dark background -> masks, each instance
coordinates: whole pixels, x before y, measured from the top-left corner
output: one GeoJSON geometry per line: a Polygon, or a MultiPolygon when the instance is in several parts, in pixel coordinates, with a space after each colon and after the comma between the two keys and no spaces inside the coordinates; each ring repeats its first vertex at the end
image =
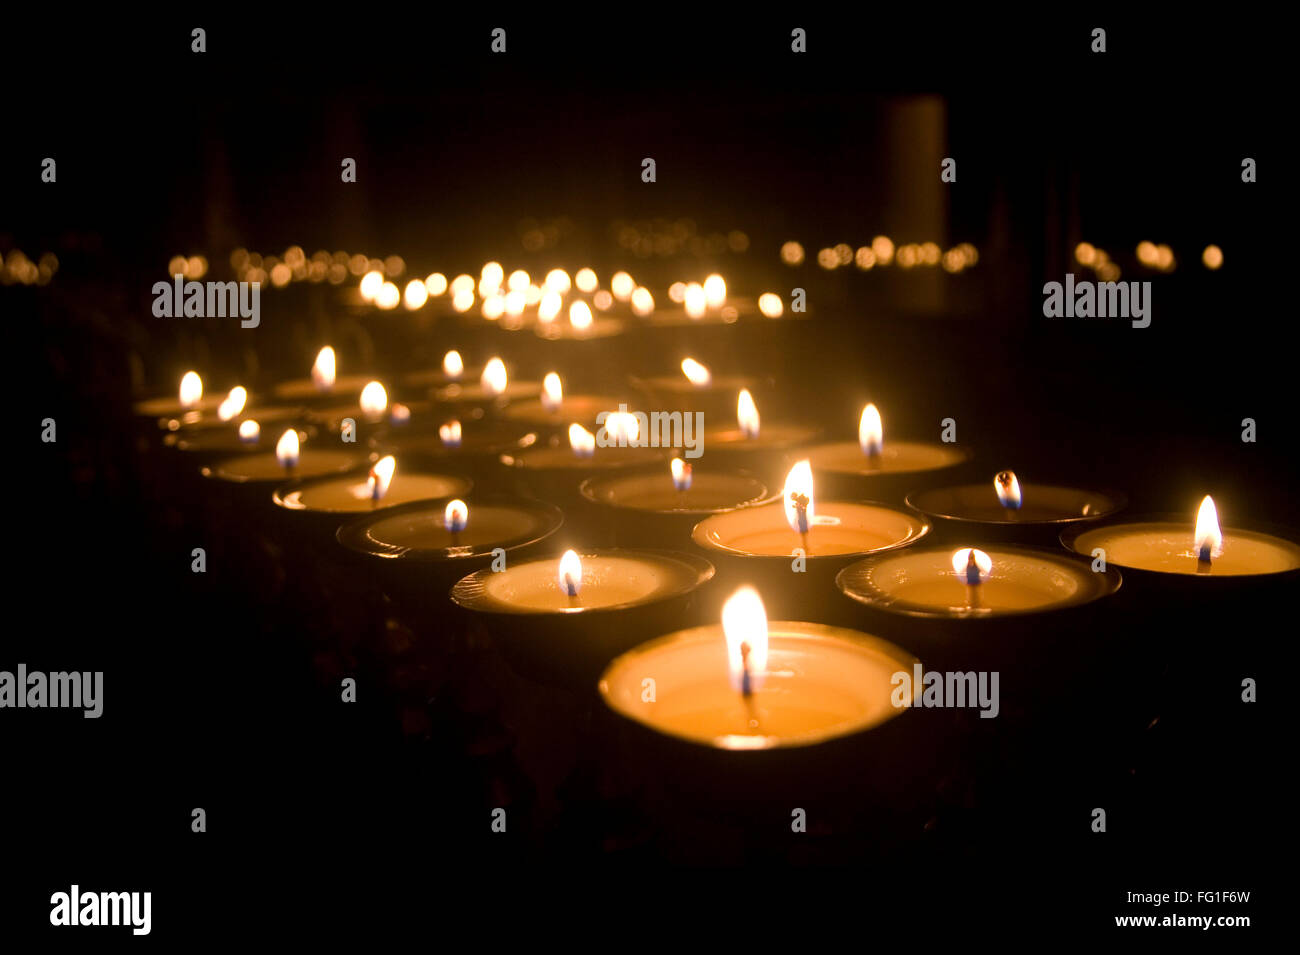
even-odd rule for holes
{"type": "MultiPolygon", "coordinates": [[[[47,925],[49,894],[69,886],[153,889],[155,938],[241,932],[263,920],[303,931],[457,923],[467,899],[504,914],[532,899],[557,919],[625,911],[638,896],[707,906],[713,880],[688,877],[653,836],[627,852],[600,840],[605,824],[491,836],[483,774],[433,708],[432,731],[412,735],[381,700],[344,709],[272,606],[188,574],[189,529],[159,516],[157,455],[140,454],[129,409],[133,398],[171,391],[181,371],[199,364],[212,391],[246,377],[252,348],[262,384],[304,371],[319,340],[359,322],[382,369],[404,367],[452,348],[444,322],[417,343],[398,313],[351,320],[328,292],[264,292],[262,328],[152,318],[150,289],[174,254],[206,253],[219,279],[234,246],[276,253],[287,245],[404,255],[412,273],[476,271],[488,257],[535,272],[557,264],[629,269],[655,288],[718,268],[745,292],[807,288],[812,319],[730,341],[713,354],[715,370],[760,368],[780,381],[790,417],[877,400],[898,433],[928,437],[944,415],[990,467],[1128,491],[1135,511],[1184,510],[1213,492],[1223,520],[1300,526],[1294,497],[1294,331],[1284,284],[1292,255],[1280,142],[1290,118],[1279,83],[1285,42],[1275,28],[1209,19],[1141,23],[1117,14],[1075,20],[1020,16],[815,19],[750,12],[724,17],[618,7],[531,19],[375,9],[292,18],[14,18],[6,29],[0,251],[57,252],[61,269],[48,287],[0,286],[12,370],[2,388],[20,437],[4,468],[12,515],[4,668],[105,670],[106,714],[96,722],[68,712],[4,712],[5,925],[22,932],[47,925]],[[1153,326],[1043,319],[1041,284],[1062,279],[1081,240],[1108,250],[1129,278],[1154,281],[1153,326]],[[816,249],[886,233],[898,241],[974,242],[981,262],[964,274],[817,269],[816,249]],[[611,241],[616,222],[690,216],[703,232],[745,230],[747,253],[638,261],[611,241]],[[905,200],[945,155],[959,161],[933,235],[905,200]],[[918,147],[898,118],[919,95],[942,105],[942,152],[918,147]],[[521,219],[566,223],[556,247],[530,255],[518,243],[521,219]],[[1141,239],[1171,244],[1179,261],[1173,275],[1146,273],[1132,252],[1141,239]],[[582,895],[592,876],[614,868],[627,894],[611,909],[582,895]],[[777,256],[784,240],[802,241],[810,261],[792,271],[777,256]],[[1211,241],[1225,249],[1224,269],[1204,271],[1199,252],[1211,241]],[[57,418],[59,444],[39,444],[36,421],[57,418]],[[809,30],[809,53],[789,54],[791,27],[809,30]],[[1087,52],[1093,25],[1108,28],[1108,53],[1087,52]],[[208,28],[208,53],[189,53],[192,25],[208,28]],[[339,183],[340,157],[358,159],[359,182],[339,183]],[[508,54],[488,53],[490,29],[507,28],[508,54]],[[209,833],[188,831],[194,805],[208,809],[209,833]],[[58,159],[58,184],[40,183],[42,157],[58,159]],[[1241,418],[1257,419],[1259,443],[1240,442],[1241,418]],[[1244,156],[1258,160],[1259,183],[1240,182],[1244,156]],[[656,158],[658,182],[640,182],[642,157],[656,158]]],[[[904,872],[903,894],[940,914],[976,895],[990,932],[1012,918],[1053,919],[1058,931],[1108,924],[1127,890],[1250,888],[1264,895],[1280,792],[1273,766],[1284,746],[1276,688],[1245,714],[1235,700],[1240,677],[1281,672],[1292,620],[1263,616],[1289,593],[1262,602],[1114,620],[1117,644],[1178,646],[1178,626],[1218,628],[1235,648],[1221,669],[1199,641],[1197,680],[1132,678],[1122,720],[1080,711],[1060,725],[1034,725],[966,765],[961,797],[943,797],[938,826],[888,854],[706,850],[686,862],[727,866],[726,891],[753,875],[776,893],[862,887],[904,872]],[[1115,806],[1105,837],[1086,831],[1092,805],[1115,806]]],[[[690,333],[616,367],[584,369],[590,380],[673,370],[690,333]]],[[[515,363],[538,372],[545,359],[514,342],[515,363]]],[[[856,419],[824,422],[847,435],[856,419]]]]}

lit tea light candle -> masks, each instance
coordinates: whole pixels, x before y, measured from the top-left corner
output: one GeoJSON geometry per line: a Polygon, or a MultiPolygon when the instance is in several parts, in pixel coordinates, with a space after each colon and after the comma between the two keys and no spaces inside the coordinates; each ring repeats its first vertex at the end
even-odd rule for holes
{"type": "Polygon", "coordinates": [[[565,521],[559,509],[539,501],[502,497],[477,498],[469,502],[458,497],[452,500],[420,500],[370,513],[338,528],[335,537],[346,549],[379,562],[375,566],[400,600],[417,606],[437,620],[444,620],[447,613],[447,592],[453,584],[475,569],[490,569],[492,562],[503,558],[506,566],[513,566],[544,545],[565,521]]]}
{"type": "Polygon", "coordinates": [[[218,407],[218,418],[223,422],[229,422],[243,411],[246,403],[248,394],[246,389],[241,386],[235,386],[218,407]]]}
{"type": "Polygon", "coordinates": [[[1038,528],[1054,537],[1061,525],[1097,521],[1122,509],[1126,502],[1125,496],[1113,491],[1098,491],[1051,485],[1022,484],[1014,471],[1004,470],[994,475],[992,482],[914,491],[907,496],[905,503],[932,518],[936,523],[981,524],[984,530],[1005,537],[1018,536],[1038,528]]]}
{"type": "Polygon", "coordinates": [[[702,410],[709,416],[716,415],[719,420],[734,414],[737,408],[738,394],[743,388],[749,390],[752,398],[759,383],[752,377],[718,374],[693,356],[688,356],[681,361],[679,374],[674,375],[632,379],[634,386],[647,396],[649,406],[672,410],[702,410]]]}
{"type": "Polygon", "coordinates": [[[160,425],[171,430],[175,430],[185,424],[191,424],[200,420],[202,416],[217,410],[224,400],[218,396],[204,397],[202,380],[196,371],[187,371],[181,378],[177,393],[174,397],[161,397],[144,400],[135,404],[134,411],[138,416],[165,419],[160,425]],[[166,419],[178,419],[174,425],[169,425],[166,419]]]}
{"type": "Polygon", "coordinates": [[[806,444],[817,436],[817,429],[800,425],[763,423],[755,401],[749,389],[743,387],[737,396],[736,409],[736,427],[709,427],[705,430],[703,444],[705,456],[712,450],[716,456],[744,455],[748,457],[772,454],[774,465],[779,456],[773,453],[790,450],[806,444]]]}
{"type": "Polygon", "coordinates": [[[239,456],[223,459],[200,469],[203,476],[237,484],[283,482],[287,479],[302,479],[355,470],[365,462],[365,455],[361,452],[335,448],[301,447],[307,433],[289,427],[277,440],[274,452],[247,453],[239,456]]]}
{"type": "Polygon", "coordinates": [[[515,565],[497,573],[489,569],[460,580],[452,590],[452,599],[464,609],[484,613],[510,615],[581,615],[599,611],[627,610],[689,593],[713,575],[711,565],[690,555],[667,552],[610,549],[580,553],[570,550],[559,558],[539,559],[515,565]]]}
{"type": "Polygon", "coordinates": [[[590,477],[581,484],[580,492],[586,500],[611,511],[619,540],[652,542],[657,546],[677,546],[687,540],[694,524],[709,515],[770,502],[773,498],[763,480],[743,471],[726,471],[693,466],[679,458],[674,458],[669,468],[638,469],[630,473],[621,471],[590,477]]]}
{"type": "Polygon", "coordinates": [[[503,406],[509,402],[525,398],[534,398],[540,394],[542,387],[540,382],[519,382],[511,380],[502,358],[493,356],[484,367],[477,384],[455,382],[434,389],[433,396],[439,402],[454,404],[478,404],[486,406],[503,406]]]}
{"type": "Polygon", "coordinates": [[[312,366],[309,378],[292,380],[280,383],[272,390],[276,397],[282,400],[314,405],[339,398],[356,398],[371,379],[364,376],[353,376],[337,377],[338,362],[335,350],[330,346],[325,346],[318,353],[312,366]]]}
{"type": "Polygon", "coordinates": [[[239,441],[247,445],[257,445],[260,439],[260,424],[255,420],[248,419],[240,423],[238,430],[239,441]]]}
{"type": "Polygon", "coordinates": [[[896,646],[862,632],[797,621],[768,621],[760,595],[751,589],[741,589],[723,605],[722,624],[679,630],[644,644],[615,659],[601,676],[598,687],[602,699],[614,712],[657,733],[704,747],[741,751],[810,746],[868,731],[906,712],[912,699],[898,706],[896,673],[914,673],[920,661],[896,646]],[[656,691],[647,697],[645,686],[652,685],[656,691]]]}
{"type": "Polygon", "coordinates": [[[578,422],[589,428],[596,428],[599,415],[628,402],[615,396],[583,393],[566,393],[559,375],[553,372],[544,377],[540,398],[515,401],[502,411],[502,415],[506,420],[515,421],[541,428],[554,428],[562,426],[566,422],[578,422]]]}
{"type": "Polygon", "coordinates": [[[1240,528],[1220,528],[1216,505],[1207,495],[1202,501],[1195,520],[1155,519],[1113,524],[1081,530],[1068,530],[1062,534],[1062,542],[1070,549],[1088,558],[1101,551],[1107,561],[1127,569],[1204,577],[1237,577],[1283,573],[1300,569],[1300,545],[1291,539],[1270,533],[1240,528]]]}
{"type": "Polygon", "coordinates": [[[394,456],[388,455],[377,461],[362,475],[355,474],[294,483],[280,488],[272,496],[276,504],[289,511],[306,511],[333,515],[371,511],[428,499],[441,499],[467,494],[472,483],[466,478],[456,476],[413,472],[398,468],[394,456]]]}
{"type": "Polygon", "coordinates": [[[919,518],[881,505],[833,501],[824,503],[815,500],[813,474],[807,460],[797,463],[788,474],[780,503],[717,514],[699,522],[692,535],[696,543],[707,549],[747,557],[791,557],[798,549],[809,559],[873,553],[912,544],[929,531],[930,525],[919,518]]]}
{"type": "Polygon", "coordinates": [[[692,358],[688,357],[682,361],[681,368],[683,373],[692,386],[699,388],[706,387],[712,383],[712,376],[710,370],[704,365],[692,358]]]}
{"type": "Polygon", "coordinates": [[[879,610],[911,616],[957,618],[1002,616],[1054,610],[1086,603],[1114,592],[1121,583],[1117,571],[1094,572],[1089,562],[1051,551],[1012,547],[960,548],[955,551],[933,545],[865,558],[842,569],[835,583],[846,596],[879,610]]]}
{"type": "Polygon", "coordinates": [[[819,472],[840,479],[838,483],[843,484],[845,479],[873,479],[894,475],[913,480],[917,474],[958,466],[969,460],[969,454],[953,445],[893,440],[885,440],[883,421],[879,411],[874,404],[868,404],[863,410],[859,419],[858,442],[838,442],[816,445],[807,451],[812,466],[819,472]]]}

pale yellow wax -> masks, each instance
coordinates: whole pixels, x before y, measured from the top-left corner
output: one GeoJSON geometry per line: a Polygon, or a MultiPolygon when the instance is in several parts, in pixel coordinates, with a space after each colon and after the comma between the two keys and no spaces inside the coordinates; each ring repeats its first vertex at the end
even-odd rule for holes
{"type": "Polygon", "coordinates": [[[273,452],[246,455],[221,461],[209,468],[204,468],[203,472],[209,476],[236,482],[255,481],[286,481],[300,478],[317,477],[348,470],[358,467],[363,463],[364,457],[358,453],[335,449],[303,448],[296,466],[291,470],[284,467],[273,452]]]}
{"type": "Polygon", "coordinates": [[[595,555],[580,555],[582,563],[582,584],[577,597],[571,598],[560,586],[558,575],[559,558],[551,558],[521,564],[484,576],[483,591],[488,600],[479,609],[524,613],[577,612],[644,601],[657,594],[675,592],[683,581],[684,565],[656,561],[650,558],[595,555]]]}
{"type": "MultiPolygon", "coordinates": [[[[807,536],[807,556],[822,556],[867,553],[897,546],[919,538],[927,529],[922,522],[908,514],[881,506],[840,502],[816,502],[814,506],[815,520],[807,536]]],[[[789,526],[782,502],[714,515],[701,522],[693,531],[694,541],[704,547],[740,554],[762,556],[789,556],[797,548],[804,548],[803,538],[789,526]]]]}
{"type": "Polygon", "coordinates": [[[448,475],[403,473],[399,470],[394,476],[385,494],[376,504],[372,502],[367,473],[355,474],[328,480],[314,482],[286,493],[280,500],[283,506],[291,510],[309,510],[331,512],[364,512],[380,507],[390,507],[418,500],[455,497],[467,493],[471,483],[465,479],[448,475]]]}
{"type": "Polygon", "coordinates": [[[594,425],[598,414],[602,412],[617,412],[621,403],[632,408],[632,403],[625,398],[579,394],[564,394],[560,405],[553,412],[547,409],[540,399],[531,399],[511,404],[502,414],[505,419],[529,424],[567,428],[570,423],[577,422],[590,427],[594,425]]]}
{"type": "Polygon", "coordinates": [[[283,382],[275,386],[273,390],[274,395],[281,399],[298,401],[318,399],[333,396],[359,395],[363,389],[373,378],[365,376],[338,376],[331,388],[321,390],[312,378],[297,379],[283,382]]]}
{"type": "Polygon", "coordinates": [[[675,488],[667,468],[652,473],[598,478],[584,485],[583,492],[589,499],[615,507],[654,512],[679,512],[683,513],[716,511],[754,504],[767,496],[766,487],[756,478],[738,473],[695,471],[689,489],[680,491],[675,488]]]}
{"type": "Polygon", "coordinates": [[[598,684],[603,698],[614,711],[665,734],[724,749],[761,749],[812,744],[874,727],[900,714],[905,707],[895,705],[894,674],[904,672],[911,676],[917,661],[899,648],[869,635],[812,623],[776,621],[768,623],[769,649],[767,668],[748,704],[732,683],[722,628],[716,625],[685,630],[649,642],[614,660],[598,684]]]}
{"type": "Polygon", "coordinates": [[[967,460],[967,455],[954,446],[916,442],[886,440],[878,458],[873,459],[864,454],[858,442],[841,442],[818,445],[808,450],[807,455],[814,473],[821,471],[862,475],[927,471],[954,466],[967,460]]]}
{"type": "Polygon", "coordinates": [[[365,537],[378,548],[392,554],[462,549],[480,549],[509,541],[541,536],[548,527],[543,516],[533,510],[505,505],[475,503],[470,507],[467,527],[454,535],[444,526],[445,507],[442,503],[379,518],[367,526],[365,537]]]}
{"type": "MultiPolygon", "coordinates": [[[[1198,557],[1194,547],[1194,527],[1192,523],[1151,522],[1117,525],[1089,530],[1074,540],[1073,549],[1085,556],[1090,556],[1096,548],[1104,549],[1107,562],[1136,569],[1198,576],[1198,557]]],[[[1207,576],[1236,576],[1276,573],[1300,569],[1300,545],[1288,540],[1257,532],[1223,528],[1223,554],[1212,560],[1207,576]]]]}
{"type": "Polygon", "coordinates": [[[906,551],[860,563],[845,570],[839,585],[852,594],[869,597],[869,602],[902,611],[961,616],[1044,610],[1079,602],[1101,594],[1089,565],[1073,560],[1054,560],[1048,555],[1012,550],[982,548],[992,561],[992,572],[975,589],[967,585],[964,572],[958,575],[952,568],[952,550],[932,548],[906,551]]]}

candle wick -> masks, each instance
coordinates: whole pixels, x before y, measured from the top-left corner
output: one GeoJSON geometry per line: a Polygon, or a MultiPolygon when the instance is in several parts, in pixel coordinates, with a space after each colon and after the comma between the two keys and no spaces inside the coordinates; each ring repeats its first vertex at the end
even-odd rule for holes
{"type": "Polygon", "coordinates": [[[577,587],[571,574],[567,573],[565,575],[565,587],[567,594],[572,602],[577,596],[577,587]]]}
{"type": "Polygon", "coordinates": [[[741,642],[740,649],[742,668],[741,691],[743,697],[748,701],[752,695],[752,681],[749,663],[749,657],[751,649],[748,642],[741,642]]]}
{"type": "Polygon", "coordinates": [[[1210,544],[1207,542],[1201,546],[1198,556],[1197,574],[1210,574],[1212,566],[1210,544]]]}
{"type": "Polygon", "coordinates": [[[795,508],[799,532],[805,556],[809,553],[808,541],[809,527],[807,513],[809,502],[809,496],[798,492],[792,492],[790,497],[795,508]]]}

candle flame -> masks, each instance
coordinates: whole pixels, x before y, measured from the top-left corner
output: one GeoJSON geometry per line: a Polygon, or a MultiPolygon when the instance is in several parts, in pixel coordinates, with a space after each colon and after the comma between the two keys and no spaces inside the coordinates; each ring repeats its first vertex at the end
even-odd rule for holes
{"type": "Polygon", "coordinates": [[[368,301],[374,301],[378,294],[383,284],[383,274],[377,270],[371,270],[364,275],[359,284],[359,292],[363,300],[368,301]]]}
{"type": "Polygon", "coordinates": [[[218,417],[223,421],[228,421],[240,414],[244,409],[247,399],[247,390],[241,386],[235,386],[228,394],[218,408],[218,417]]]}
{"type": "Polygon", "coordinates": [[[444,373],[451,379],[459,379],[463,372],[464,368],[464,364],[461,356],[457,350],[450,350],[445,354],[442,365],[444,373]]]}
{"type": "Polygon", "coordinates": [[[462,440],[462,428],[461,423],[454,419],[439,426],[439,433],[440,439],[443,445],[454,448],[460,447],[462,440]]]}
{"type": "Polygon", "coordinates": [[[702,317],[707,312],[708,301],[705,289],[698,283],[693,282],[688,284],[685,291],[684,300],[685,311],[690,318],[695,319],[702,317]]]}
{"type": "Polygon", "coordinates": [[[720,308],[726,301],[726,283],[721,275],[714,273],[707,277],[702,288],[708,308],[720,308]]]}
{"type": "Polygon", "coordinates": [[[711,374],[708,368],[694,359],[689,357],[682,361],[681,370],[691,383],[698,387],[708,386],[711,382],[711,374]]]}
{"type": "Polygon", "coordinates": [[[444,526],[450,533],[459,533],[467,527],[469,512],[467,504],[463,500],[455,499],[447,504],[444,514],[444,526]]]}
{"type": "Polygon", "coordinates": [[[610,287],[613,297],[621,301],[628,301],[636,286],[635,281],[631,275],[624,271],[617,271],[611,278],[610,287]]]}
{"type": "Polygon", "coordinates": [[[242,422],[239,426],[239,437],[242,442],[249,444],[253,444],[258,442],[260,437],[260,426],[257,421],[250,419],[242,422]]]}
{"type": "Polygon", "coordinates": [[[765,317],[772,318],[779,318],[783,312],[783,303],[780,297],[774,293],[768,292],[760,295],[758,301],[758,306],[761,312],[765,317]]]}
{"type": "Polygon", "coordinates": [[[276,456],[282,467],[288,469],[296,466],[299,458],[300,446],[298,434],[295,429],[291,428],[283,433],[276,445],[276,456]]]}
{"type": "Polygon", "coordinates": [[[692,481],[692,466],[680,458],[673,458],[670,467],[675,490],[685,491],[690,488],[692,481]]]}
{"type": "Polygon", "coordinates": [[[595,436],[580,424],[574,423],[570,425],[568,435],[571,448],[577,457],[590,457],[594,454],[595,442],[595,436]]]}
{"type": "Polygon", "coordinates": [[[386,494],[394,475],[396,464],[394,455],[387,455],[376,462],[370,469],[368,477],[369,496],[374,501],[378,501],[386,494]]]}
{"type": "Polygon", "coordinates": [[[370,381],[362,390],[359,401],[360,407],[365,416],[373,420],[379,418],[387,407],[387,395],[384,387],[379,381],[370,381]]]}
{"type": "Polygon", "coordinates": [[[766,671],[768,654],[768,629],[766,612],[760,596],[752,587],[742,587],[725,602],[722,612],[722,625],[727,646],[729,667],[732,684],[738,690],[743,689],[745,673],[748,668],[750,690],[757,689],[766,671]]]}
{"type": "Polygon", "coordinates": [[[880,414],[874,403],[869,403],[864,408],[861,414],[859,428],[859,441],[863,454],[872,457],[878,456],[881,452],[883,444],[883,427],[880,414]]]}
{"type": "Polygon", "coordinates": [[[498,357],[494,357],[487,363],[481,376],[481,386],[486,393],[493,395],[501,395],[507,388],[507,373],[503,361],[498,357]]]}
{"type": "Polygon", "coordinates": [[[1207,495],[1201,503],[1196,522],[1194,538],[1194,552],[1203,560],[1205,556],[1216,558],[1223,554],[1223,540],[1215,505],[1211,497],[1207,495]]]}
{"type": "Polygon", "coordinates": [[[583,568],[580,557],[574,550],[570,549],[565,552],[560,561],[558,572],[558,582],[561,591],[571,597],[576,597],[581,589],[583,568]]]}
{"type": "Polygon", "coordinates": [[[548,272],[543,283],[543,287],[551,290],[563,295],[570,291],[572,283],[569,275],[564,269],[556,268],[548,272]]]}
{"type": "Polygon", "coordinates": [[[558,373],[550,372],[543,379],[543,391],[541,397],[541,402],[546,411],[553,413],[557,412],[561,405],[563,396],[562,383],[558,373]]]}
{"type": "Polygon", "coordinates": [[[312,368],[311,377],[319,391],[329,391],[334,385],[336,378],[336,357],[333,347],[325,346],[319,351],[312,368]]]}
{"type": "Polygon", "coordinates": [[[575,284],[580,291],[588,293],[595,291],[598,286],[598,277],[594,270],[588,267],[584,267],[577,272],[574,278],[575,284]]]}
{"type": "Polygon", "coordinates": [[[179,399],[182,407],[190,408],[197,404],[202,397],[203,389],[201,378],[195,371],[189,371],[181,379],[179,391],[179,399]]]}
{"type": "Polygon", "coordinates": [[[981,550],[970,548],[962,548],[953,553],[951,562],[955,573],[969,584],[978,584],[987,578],[991,572],[992,566],[991,558],[981,550]]]}
{"type": "Polygon", "coordinates": [[[628,412],[618,411],[607,415],[604,425],[607,437],[619,446],[634,446],[639,437],[639,422],[634,414],[628,412]]]}
{"type": "Polygon", "coordinates": [[[400,425],[408,423],[410,419],[411,413],[410,408],[404,404],[400,403],[395,403],[390,410],[390,420],[393,424],[400,425]]]}
{"type": "Polygon", "coordinates": [[[632,310],[638,317],[646,317],[654,312],[654,300],[652,294],[644,287],[638,286],[632,293],[630,302],[632,310]]]}
{"type": "Polygon", "coordinates": [[[544,324],[549,324],[557,317],[562,307],[563,297],[555,290],[547,290],[542,296],[538,306],[538,321],[544,324]]]}
{"type": "Polygon", "coordinates": [[[499,263],[493,261],[485,264],[481,270],[478,286],[480,296],[485,297],[499,289],[505,276],[503,266],[499,263]]]}
{"type": "Polygon", "coordinates": [[[1022,504],[1022,493],[1017,477],[1013,471],[1005,470],[997,473],[992,481],[999,501],[1004,508],[1019,510],[1022,504]]]}
{"type": "Polygon", "coordinates": [[[569,310],[569,316],[570,324],[576,329],[586,329],[591,326],[593,319],[591,310],[587,303],[579,300],[572,303],[569,310]]]}
{"type": "Polygon", "coordinates": [[[809,460],[805,459],[796,463],[787,475],[782,496],[787,522],[796,533],[806,534],[814,521],[814,481],[809,460]]]}
{"type": "Polygon", "coordinates": [[[740,428],[747,438],[752,439],[759,437],[760,423],[760,417],[751,393],[746,389],[741,389],[738,397],[737,408],[737,419],[740,428]]]}

